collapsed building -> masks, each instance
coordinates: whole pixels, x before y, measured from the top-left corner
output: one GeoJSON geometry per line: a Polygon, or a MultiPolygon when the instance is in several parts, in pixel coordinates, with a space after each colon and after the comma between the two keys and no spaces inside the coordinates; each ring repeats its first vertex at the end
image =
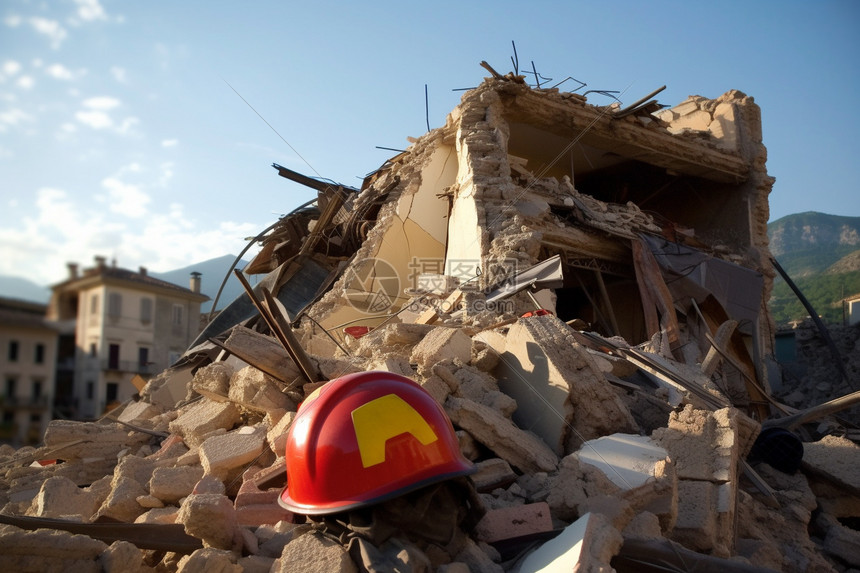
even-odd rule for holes
{"type": "Polygon", "coordinates": [[[2,451],[1,561],[20,570],[60,570],[73,562],[83,570],[232,571],[648,571],[652,570],[843,571],[860,566],[858,447],[832,417],[825,433],[794,431],[843,409],[846,401],[800,412],[773,399],[771,388],[780,372],[773,358],[774,330],[766,305],[774,276],[767,246],[768,195],[774,180],[767,174],[759,108],[749,96],[733,90],[714,100],[694,96],[667,110],[649,96],[630,106],[596,106],[580,94],[530,86],[517,74],[501,75],[485,64],[492,76],[464,95],[443,126],[430,131],[366,178],[360,190],[326,183],[274,165],[279,174],[318,190],[318,198],[283,217],[257,238],[262,249],[239,276],[248,290],[211,321],[177,364],[150,380],[139,396],[95,423],[53,421],[44,437],[44,447],[2,451]],[[307,517],[277,504],[279,493],[290,480],[284,446],[300,405],[330,381],[357,372],[387,372],[414,380],[446,411],[474,474],[354,513],[307,517]]]}

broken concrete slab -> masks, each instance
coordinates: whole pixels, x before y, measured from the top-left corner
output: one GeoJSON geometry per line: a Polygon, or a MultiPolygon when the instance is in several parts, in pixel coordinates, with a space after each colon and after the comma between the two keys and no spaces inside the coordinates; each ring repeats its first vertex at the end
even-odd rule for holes
{"type": "Polygon", "coordinates": [[[199,447],[201,463],[206,474],[212,475],[224,479],[231,471],[239,469],[244,465],[250,463],[262,453],[265,446],[266,428],[245,426],[229,433],[214,436],[207,439],[199,447]]]}
{"type": "Polygon", "coordinates": [[[116,458],[118,453],[131,445],[141,445],[149,441],[150,435],[138,432],[131,432],[125,427],[120,424],[104,424],[66,420],[53,420],[49,424],[44,437],[45,445],[54,457],[67,460],[74,460],[86,458],[116,458]]]}
{"type": "Polygon", "coordinates": [[[151,495],[167,504],[175,504],[193,492],[195,486],[204,475],[204,469],[199,466],[179,466],[177,467],[163,467],[155,469],[149,482],[149,491],[151,495]]]}
{"type": "Polygon", "coordinates": [[[642,486],[657,475],[657,462],[668,462],[668,452],[649,437],[629,434],[613,434],[585,442],[576,454],[580,461],[598,467],[618,487],[627,490],[642,486]]]}
{"type": "Polygon", "coordinates": [[[566,528],[556,537],[545,543],[525,558],[519,569],[520,573],[536,573],[540,571],[545,573],[579,571],[609,571],[608,564],[613,556],[618,553],[624,541],[621,535],[603,515],[587,513],[566,528]]]}
{"type": "Polygon", "coordinates": [[[527,472],[542,471],[554,471],[559,459],[550,448],[538,437],[517,427],[514,423],[491,408],[467,399],[449,396],[443,406],[454,424],[467,431],[478,441],[515,467],[527,472]]]}
{"type": "Polygon", "coordinates": [[[239,410],[231,403],[227,402],[219,403],[205,398],[190,407],[170,424],[170,431],[179,435],[191,446],[200,445],[202,438],[207,434],[219,429],[231,429],[240,419],[239,410]]]}
{"type": "Polygon", "coordinates": [[[501,390],[516,399],[518,408],[513,417],[520,426],[535,432],[560,456],[576,450],[583,441],[617,431],[636,431],[636,424],[632,416],[587,352],[576,340],[565,323],[552,314],[518,320],[509,330],[496,372],[501,390]],[[601,404],[600,408],[588,407],[592,402],[601,404]]]}
{"type": "Polygon", "coordinates": [[[846,438],[833,435],[829,435],[816,442],[807,442],[803,444],[803,462],[805,467],[843,485],[855,495],[860,495],[860,446],[846,438]]]}
{"type": "Polygon", "coordinates": [[[490,543],[522,537],[534,534],[552,531],[553,527],[549,506],[545,502],[541,502],[488,511],[476,526],[475,534],[479,540],[490,543]]]}

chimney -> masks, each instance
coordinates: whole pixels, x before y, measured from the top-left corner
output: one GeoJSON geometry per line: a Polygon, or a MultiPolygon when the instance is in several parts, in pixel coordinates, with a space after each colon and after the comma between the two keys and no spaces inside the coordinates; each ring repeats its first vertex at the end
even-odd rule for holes
{"type": "Polygon", "coordinates": [[[105,268],[106,264],[106,257],[97,255],[94,258],[95,263],[98,270],[102,270],[105,268]]]}
{"type": "Polygon", "coordinates": [[[195,293],[200,293],[201,285],[201,273],[194,271],[196,272],[191,272],[190,285],[190,290],[195,293]]]}
{"type": "Polygon", "coordinates": [[[67,265],[69,277],[68,278],[73,280],[78,278],[78,264],[73,262],[68,262],[67,265]]]}
{"type": "Polygon", "coordinates": [[[142,266],[140,266],[139,269],[139,274],[143,276],[147,276],[148,271],[146,267],[142,266]]]}

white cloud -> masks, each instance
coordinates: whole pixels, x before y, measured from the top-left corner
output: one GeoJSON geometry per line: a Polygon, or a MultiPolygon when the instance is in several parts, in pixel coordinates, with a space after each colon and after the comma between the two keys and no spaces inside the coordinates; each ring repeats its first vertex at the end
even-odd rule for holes
{"type": "Polygon", "coordinates": [[[78,129],[76,125],[70,122],[66,122],[61,124],[59,128],[55,134],[55,138],[60,141],[67,141],[73,138],[78,129]]]}
{"type": "Polygon", "coordinates": [[[18,15],[8,15],[4,20],[4,24],[8,27],[18,27],[22,22],[22,18],[18,15]]]}
{"type": "Polygon", "coordinates": [[[23,110],[16,108],[12,108],[0,112],[0,132],[5,132],[9,126],[16,126],[24,122],[31,121],[34,119],[23,110]]]}
{"type": "Polygon", "coordinates": [[[61,64],[57,63],[51,65],[46,68],[45,72],[51,77],[55,79],[62,80],[72,80],[74,76],[73,72],[61,64]]]}
{"type": "Polygon", "coordinates": [[[103,8],[98,0],[75,0],[75,2],[78,6],[77,13],[78,17],[85,21],[106,20],[107,16],[103,8]]]}
{"type": "Polygon", "coordinates": [[[101,111],[79,111],[75,113],[75,118],[82,124],[94,129],[105,129],[113,126],[114,123],[110,116],[106,113],[101,111]]]}
{"type": "MultiPolygon", "coordinates": [[[[9,256],[0,257],[0,274],[26,277],[40,284],[54,284],[67,278],[67,261],[91,266],[94,255],[104,255],[117,260],[117,266],[134,270],[140,266],[166,271],[238,251],[247,245],[243,238],[260,232],[261,227],[252,223],[197,221],[186,216],[181,203],[157,204],[159,211],[146,213],[146,224],[142,225],[138,219],[129,220],[111,213],[104,205],[83,197],[80,203],[74,202],[72,193],[56,188],[40,188],[31,205],[26,205],[31,199],[21,199],[18,206],[9,205],[17,211],[34,207],[37,212],[32,216],[20,216],[15,224],[0,227],[0,251],[9,256]]],[[[117,192],[139,189],[120,180],[119,175],[105,178],[108,186],[114,186],[117,192]]]]}
{"type": "Polygon", "coordinates": [[[30,75],[25,75],[17,79],[16,85],[22,89],[30,90],[35,84],[35,80],[30,75]]]}
{"type": "Polygon", "coordinates": [[[144,193],[138,185],[126,183],[114,177],[108,177],[102,181],[102,186],[108,190],[108,196],[109,208],[112,212],[132,218],[141,218],[147,214],[147,210],[146,206],[151,200],[148,194],[144,193]]]}
{"type": "Polygon", "coordinates": [[[110,67],[110,72],[114,78],[118,83],[123,84],[127,83],[127,73],[125,69],[121,67],[117,66],[110,67]]]}
{"type": "Polygon", "coordinates": [[[118,134],[125,135],[135,134],[134,127],[139,123],[139,119],[132,116],[130,116],[123,119],[121,123],[118,125],[116,130],[118,134]]]}
{"type": "Polygon", "coordinates": [[[82,103],[83,106],[95,110],[109,110],[118,107],[121,103],[119,99],[107,96],[100,96],[86,99],[82,103]]]}
{"type": "Polygon", "coordinates": [[[5,75],[10,76],[16,75],[21,69],[21,65],[19,62],[12,60],[8,60],[3,63],[2,70],[5,75]]]}
{"type": "Polygon", "coordinates": [[[161,146],[167,148],[174,147],[178,144],[178,140],[174,139],[166,139],[161,141],[161,146]]]}
{"type": "Polygon", "coordinates": [[[158,185],[162,187],[167,187],[174,174],[174,164],[171,162],[163,162],[159,167],[160,174],[158,180],[158,185]]]}
{"type": "Polygon", "coordinates": [[[39,33],[47,36],[53,49],[58,49],[67,36],[67,32],[58,21],[38,17],[33,17],[29,21],[32,27],[39,33]]]}

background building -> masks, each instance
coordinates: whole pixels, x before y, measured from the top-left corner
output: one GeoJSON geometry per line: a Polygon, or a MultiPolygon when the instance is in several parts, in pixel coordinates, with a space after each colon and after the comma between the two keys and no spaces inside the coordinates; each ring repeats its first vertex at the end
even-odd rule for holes
{"type": "Polygon", "coordinates": [[[45,305],[0,297],[0,374],[2,381],[0,400],[0,440],[17,445],[35,444],[39,442],[52,416],[59,334],[57,325],[45,319],[45,305]]]}
{"type": "Polygon", "coordinates": [[[58,402],[66,404],[71,418],[95,418],[131,397],[138,391],[132,381],[138,373],[144,380],[164,370],[178,359],[197,335],[200,325],[200,305],[209,298],[200,293],[200,275],[192,272],[189,289],[151,277],[143,266],[136,272],[120,268],[113,261],[109,266],[104,257],[95,257],[95,267],[78,272],[78,265],[69,263],[69,279],[54,286],[47,313],[48,318],[55,321],[74,320],[74,373],[72,385],[58,388],[58,402]]]}

